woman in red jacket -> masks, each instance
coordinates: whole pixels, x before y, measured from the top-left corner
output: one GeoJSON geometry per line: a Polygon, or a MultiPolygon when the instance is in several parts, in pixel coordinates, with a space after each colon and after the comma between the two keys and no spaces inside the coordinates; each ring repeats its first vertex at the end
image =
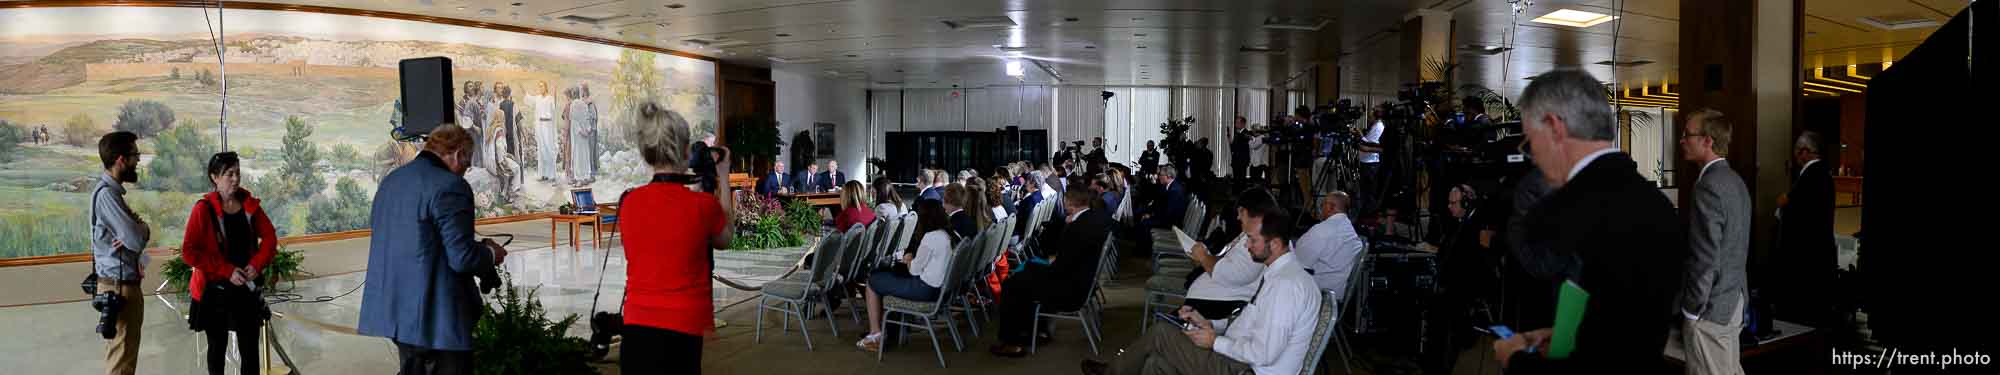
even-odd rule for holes
{"type": "Polygon", "coordinates": [[[189,289],[195,302],[191,306],[190,328],[206,332],[208,345],[207,358],[209,374],[220,375],[224,370],[224,355],[228,342],[228,332],[236,332],[242,374],[258,374],[257,333],[269,313],[256,288],[258,276],[274,257],[277,243],[274,229],[268,217],[259,206],[259,201],[240,187],[240,162],[234,151],[215,154],[208,163],[207,172],[215,189],[195,204],[187,222],[181,251],[183,260],[193,268],[189,289]]]}

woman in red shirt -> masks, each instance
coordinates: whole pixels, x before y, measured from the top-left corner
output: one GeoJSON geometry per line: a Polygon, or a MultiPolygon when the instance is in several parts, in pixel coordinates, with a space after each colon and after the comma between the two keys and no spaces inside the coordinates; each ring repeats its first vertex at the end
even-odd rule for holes
{"type": "Polygon", "coordinates": [[[237,337],[242,374],[256,374],[258,369],[257,332],[268,316],[268,311],[256,289],[259,274],[275,256],[277,243],[273,226],[256,198],[240,187],[240,162],[236,152],[215,153],[206,168],[214,190],[195,203],[185,227],[181,258],[194,269],[189,282],[189,290],[194,301],[190,309],[192,330],[205,331],[208,345],[207,364],[210,374],[219,375],[223,373],[229,333],[234,332],[237,337]]]}
{"type": "MultiPolygon", "coordinates": [[[[631,374],[700,374],[702,337],[713,324],[712,269],[712,250],[729,248],[734,230],[734,199],[727,187],[713,194],[691,191],[689,185],[695,182],[687,166],[691,154],[689,126],[683,117],[654,103],[643,103],[635,111],[633,124],[627,127],[627,135],[654,173],[652,182],[629,191],[620,199],[622,225],[627,227],[622,243],[628,265],[623,340],[621,352],[621,372],[631,374]]],[[[730,167],[726,149],[714,148],[723,157],[716,157],[715,176],[726,176],[730,167]]]]}
{"type": "Polygon", "coordinates": [[[876,217],[865,200],[866,190],[858,181],[851,180],[842,185],[840,203],[843,209],[835,219],[834,224],[835,230],[844,232],[854,224],[869,225],[876,217]]]}

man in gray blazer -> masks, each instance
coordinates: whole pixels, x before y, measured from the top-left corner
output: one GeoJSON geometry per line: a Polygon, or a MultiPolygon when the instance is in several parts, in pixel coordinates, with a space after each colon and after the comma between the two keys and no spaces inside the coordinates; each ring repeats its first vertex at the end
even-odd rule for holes
{"type": "Polygon", "coordinates": [[[1711,109],[1703,109],[1693,113],[1683,126],[1685,132],[1679,143],[1685,159],[1701,166],[1690,202],[1689,231],[1690,253],[1678,306],[1684,319],[1681,338],[1686,352],[1686,374],[1743,374],[1739,359],[1738,336],[1742,329],[1743,308],[1746,303],[1746,260],[1750,241],[1751,197],[1743,181],[1723,158],[1728,152],[1732,126],[1721,112],[1711,109]]]}
{"type": "Polygon", "coordinates": [[[462,176],[473,161],[470,136],[464,129],[445,123],[430,134],[423,152],[382,179],[372,207],[370,225],[372,229],[364,297],[357,331],[362,335],[390,338],[396,345],[401,366],[400,374],[471,374],[472,330],[482,305],[472,277],[500,265],[508,252],[490,240],[475,240],[473,231],[474,201],[470,186],[462,176]]]}

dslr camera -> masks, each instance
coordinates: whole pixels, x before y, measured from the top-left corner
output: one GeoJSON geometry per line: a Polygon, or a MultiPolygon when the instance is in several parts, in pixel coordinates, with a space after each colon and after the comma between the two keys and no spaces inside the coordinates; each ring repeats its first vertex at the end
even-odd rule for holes
{"type": "Polygon", "coordinates": [[[129,302],[123,296],[107,291],[93,295],[91,307],[100,313],[100,318],[95,329],[104,339],[113,339],[117,334],[117,321],[119,313],[124,305],[129,302]]]}

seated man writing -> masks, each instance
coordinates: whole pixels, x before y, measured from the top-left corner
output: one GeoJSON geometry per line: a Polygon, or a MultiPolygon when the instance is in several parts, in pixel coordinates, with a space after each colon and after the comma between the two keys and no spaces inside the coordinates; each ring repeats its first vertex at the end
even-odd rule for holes
{"type": "MultiPolygon", "coordinates": [[[[1255,293],[1260,274],[1264,272],[1264,266],[1251,258],[1244,250],[1247,246],[1249,234],[1260,231],[1267,218],[1280,210],[1269,193],[1262,189],[1250,189],[1239,195],[1237,217],[1243,232],[1218,254],[1211,253],[1206,246],[1197,244],[1188,255],[1200,266],[1189,287],[1184,304],[1209,320],[1215,321],[1217,326],[1225,328],[1229,325],[1228,317],[1249,302],[1255,293]]],[[[1273,226],[1282,228],[1282,224],[1274,222],[1273,226]]]]}

